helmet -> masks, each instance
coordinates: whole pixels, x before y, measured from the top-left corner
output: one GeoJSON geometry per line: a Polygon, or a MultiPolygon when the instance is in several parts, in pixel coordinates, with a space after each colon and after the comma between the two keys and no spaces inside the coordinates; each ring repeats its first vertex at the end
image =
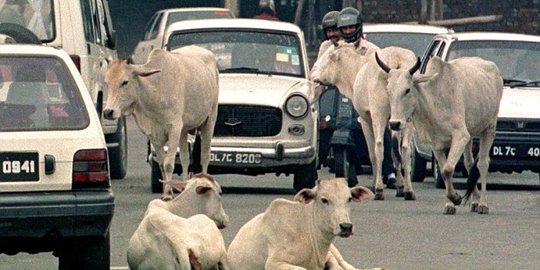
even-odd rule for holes
{"type": "Polygon", "coordinates": [[[327,40],[329,38],[326,33],[326,30],[329,29],[337,29],[337,23],[339,12],[337,11],[330,11],[323,16],[322,21],[322,26],[323,32],[327,40]]]}
{"type": "Polygon", "coordinates": [[[359,39],[362,34],[362,19],[358,10],[354,8],[350,7],[346,7],[340,11],[338,16],[337,25],[344,40],[348,42],[353,42],[359,39]],[[350,26],[355,25],[355,31],[351,33],[346,34],[342,32],[342,27],[350,26]]]}

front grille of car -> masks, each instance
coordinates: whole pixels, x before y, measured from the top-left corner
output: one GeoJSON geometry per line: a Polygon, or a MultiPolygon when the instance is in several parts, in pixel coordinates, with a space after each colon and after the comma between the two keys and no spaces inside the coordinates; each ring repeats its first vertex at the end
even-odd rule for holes
{"type": "Polygon", "coordinates": [[[534,119],[528,120],[509,120],[503,119],[505,120],[498,120],[497,123],[497,130],[500,131],[506,131],[527,132],[540,132],[540,121],[534,119]]]}
{"type": "Polygon", "coordinates": [[[280,109],[270,107],[256,106],[234,105],[219,105],[217,119],[214,131],[214,136],[218,137],[233,136],[253,137],[270,136],[275,136],[280,132],[282,124],[282,113],[280,109]]]}

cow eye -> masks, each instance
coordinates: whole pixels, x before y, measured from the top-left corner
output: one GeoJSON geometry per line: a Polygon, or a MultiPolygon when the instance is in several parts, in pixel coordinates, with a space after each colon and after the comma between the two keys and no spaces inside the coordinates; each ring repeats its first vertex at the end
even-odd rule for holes
{"type": "Polygon", "coordinates": [[[321,201],[323,204],[328,204],[329,203],[328,199],[324,198],[322,198],[321,201]]]}
{"type": "Polygon", "coordinates": [[[349,197],[348,202],[351,202],[352,201],[352,197],[349,197]]]}
{"type": "Polygon", "coordinates": [[[125,82],[124,80],[121,84],[121,88],[122,87],[128,84],[128,83],[127,79],[125,82]]]}
{"type": "Polygon", "coordinates": [[[410,89],[408,89],[405,91],[405,95],[407,95],[410,91],[410,89]]]}

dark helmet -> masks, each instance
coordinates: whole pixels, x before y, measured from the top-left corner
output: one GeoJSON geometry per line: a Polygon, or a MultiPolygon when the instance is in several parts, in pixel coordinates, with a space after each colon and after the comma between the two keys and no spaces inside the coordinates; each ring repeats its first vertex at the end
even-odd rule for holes
{"type": "Polygon", "coordinates": [[[266,13],[274,16],[276,14],[275,5],[273,0],[260,0],[258,5],[259,13],[259,14],[264,13],[266,13]]]}
{"type": "Polygon", "coordinates": [[[339,12],[337,23],[337,26],[340,30],[343,39],[347,42],[354,42],[358,40],[362,34],[362,19],[360,13],[357,9],[350,7],[346,7],[339,12]],[[346,26],[350,26],[355,25],[355,31],[352,33],[346,34],[342,32],[341,28],[346,26]]]}
{"type": "Polygon", "coordinates": [[[339,12],[337,11],[330,11],[323,16],[322,21],[322,26],[323,32],[327,40],[329,38],[326,33],[326,30],[329,29],[337,29],[337,23],[339,12]]]}

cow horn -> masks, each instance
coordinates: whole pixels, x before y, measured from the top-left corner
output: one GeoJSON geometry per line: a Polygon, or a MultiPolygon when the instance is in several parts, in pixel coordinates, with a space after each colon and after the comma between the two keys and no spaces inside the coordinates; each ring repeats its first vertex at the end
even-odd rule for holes
{"type": "Polygon", "coordinates": [[[375,57],[378,64],[381,68],[382,69],[387,73],[389,73],[391,69],[392,68],[388,67],[385,63],[384,64],[380,58],[379,58],[377,53],[375,53],[375,57]]]}
{"type": "Polygon", "coordinates": [[[419,68],[421,63],[421,61],[419,57],[417,57],[417,61],[413,67],[409,70],[409,72],[412,76],[419,68]]]}

